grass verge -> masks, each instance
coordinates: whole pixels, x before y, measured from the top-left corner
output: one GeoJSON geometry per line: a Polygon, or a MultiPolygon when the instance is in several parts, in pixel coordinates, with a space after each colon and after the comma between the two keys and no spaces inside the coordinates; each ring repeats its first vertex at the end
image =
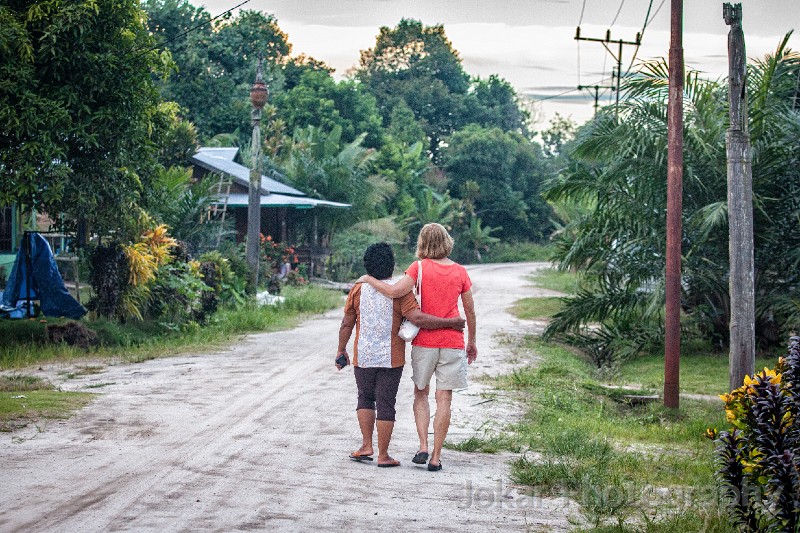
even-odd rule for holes
{"type": "Polygon", "coordinates": [[[50,383],[37,377],[21,375],[0,376],[0,431],[7,432],[44,419],[62,419],[67,418],[76,410],[81,408],[91,401],[93,395],[88,393],[66,392],[55,390],[50,383]]]}
{"type": "Polygon", "coordinates": [[[81,320],[85,325],[96,332],[100,343],[99,347],[88,351],[77,347],[48,343],[45,328],[48,323],[62,324],[64,320],[30,320],[0,321],[0,369],[20,368],[44,362],[78,359],[90,356],[94,359],[101,358],[119,358],[135,362],[162,356],[214,348],[241,334],[255,332],[274,331],[293,327],[305,316],[326,311],[342,304],[342,293],[312,286],[286,287],[283,292],[286,302],[275,306],[262,306],[248,305],[234,309],[223,309],[212,315],[207,324],[190,323],[178,329],[152,320],[130,321],[124,324],[103,319],[81,320]]]}
{"type": "MultiPolygon", "coordinates": [[[[685,393],[718,395],[729,391],[729,363],[727,354],[710,354],[706,351],[685,351],[681,354],[680,369],[680,392],[685,393]]],[[[643,355],[626,362],[621,366],[618,377],[614,381],[621,383],[636,383],[647,389],[656,390],[661,390],[663,386],[664,366],[664,353],[643,355]]],[[[766,366],[772,368],[775,364],[775,358],[757,357],[755,369],[762,369],[766,366]]]]}
{"type": "MultiPolygon", "coordinates": [[[[513,436],[503,441],[507,449],[520,448],[526,452],[512,463],[512,479],[542,496],[567,496],[579,503],[580,522],[585,531],[674,531],[675,524],[680,523],[682,531],[733,531],[717,505],[711,444],[703,435],[707,427],[722,427],[726,424],[720,403],[683,400],[679,413],[664,409],[660,404],[630,405],[624,401],[625,390],[610,389],[595,379],[593,369],[579,354],[563,346],[543,342],[533,336],[522,339],[521,349],[533,351],[541,359],[537,366],[522,368],[496,380],[497,387],[517,391],[525,406],[526,413],[523,421],[513,427],[513,436]]],[[[479,449],[479,444],[464,442],[461,447],[479,449]]]]}
{"type": "Polygon", "coordinates": [[[580,277],[574,273],[566,271],[562,271],[552,268],[540,269],[528,277],[537,287],[539,287],[564,293],[569,295],[577,292],[580,277]]]}
{"type": "Polygon", "coordinates": [[[562,308],[563,304],[561,298],[545,297],[532,297],[518,300],[510,310],[510,312],[519,318],[528,320],[541,319],[548,319],[562,308]]]}

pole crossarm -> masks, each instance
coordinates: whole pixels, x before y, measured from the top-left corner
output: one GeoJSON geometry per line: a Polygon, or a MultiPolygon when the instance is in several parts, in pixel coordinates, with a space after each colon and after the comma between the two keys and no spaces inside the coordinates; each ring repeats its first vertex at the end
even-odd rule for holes
{"type": "MultiPolygon", "coordinates": [[[[617,63],[616,74],[612,71],[612,85],[611,89],[616,91],[616,104],[619,105],[619,101],[621,86],[623,45],[632,45],[638,48],[641,44],[641,33],[637,32],[634,42],[621,39],[612,39],[610,28],[606,33],[605,38],[587,37],[582,37],[580,25],[576,29],[575,40],[601,43],[606,50],[617,63]],[[617,45],[618,49],[616,54],[609,46],[610,44],[617,45]],[[613,78],[617,79],[616,86],[613,86],[613,78]]],[[[596,99],[595,109],[598,105],[596,97],[596,99]]]]}

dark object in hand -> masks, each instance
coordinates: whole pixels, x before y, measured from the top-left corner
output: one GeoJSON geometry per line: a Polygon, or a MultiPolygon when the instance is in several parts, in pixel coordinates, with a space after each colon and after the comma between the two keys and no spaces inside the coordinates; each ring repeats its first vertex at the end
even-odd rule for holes
{"type": "Polygon", "coordinates": [[[341,368],[342,368],[348,365],[348,359],[346,353],[342,353],[336,358],[335,363],[341,368]]]}

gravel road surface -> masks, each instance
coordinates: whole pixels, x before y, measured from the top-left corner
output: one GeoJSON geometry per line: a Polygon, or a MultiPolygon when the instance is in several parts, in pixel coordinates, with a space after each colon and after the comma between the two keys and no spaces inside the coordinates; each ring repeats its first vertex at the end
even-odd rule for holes
{"type": "MultiPolygon", "coordinates": [[[[347,455],[361,443],[355,415],[356,390],[351,366],[338,373],[333,364],[342,309],[336,309],[288,331],[245,336],[225,351],[158,359],[136,364],[111,364],[96,374],[65,378],[66,364],[22,372],[43,374],[67,390],[99,392],[95,401],[66,421],[46,421],[0,436],[0,531],[328,531],[459,532],[567,530],[568,501],[528,497],[510,483],[508,461],[516,456],[444,451],[442,471],[433,473],[410,462],[417,445],[413,422],[410,365],[406,368],[398,398],[398,418],[390,452],[403,463],[399,468],[381,469],[349,460],[347,455]]],[[[547,265],[540,263],[472,266],[468,269],[473,281],[479,332],[479,359],[470,369],[471,387],[454,395],[453,420],[449,441],[457,442],[512,421],[523,412],[519,405],[476,379],[483,374],[497,375],[523,363],[503,339],[538,327],[535,323],[516,320],[504,310],[520,297],[549,294],[530,285],[524,276],[547,265]]]]}

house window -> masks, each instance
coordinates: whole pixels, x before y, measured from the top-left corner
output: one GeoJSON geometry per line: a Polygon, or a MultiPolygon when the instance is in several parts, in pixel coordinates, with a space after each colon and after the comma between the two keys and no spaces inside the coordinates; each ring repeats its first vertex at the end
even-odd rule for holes
{"type": "Polygon", "coordinates": [[[11,252],[13,243],[13,209],[10,207],[0,207],[0,252],[11,252]]]}

